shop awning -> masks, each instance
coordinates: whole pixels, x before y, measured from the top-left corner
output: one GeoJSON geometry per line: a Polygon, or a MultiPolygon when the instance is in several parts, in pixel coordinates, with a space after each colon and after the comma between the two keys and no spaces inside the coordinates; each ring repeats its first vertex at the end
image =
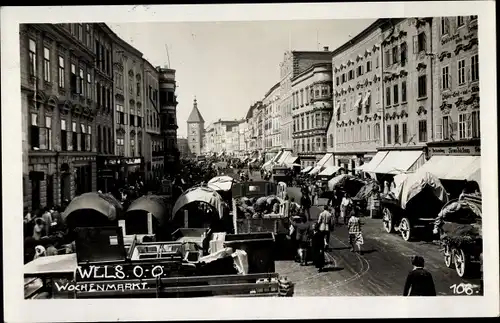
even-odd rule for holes
{"type": "Polygon", "coordinates": [[[309,173],[309,175],[313,175],[318,174],[321,170],[322,167],[320,166],[315,166],[309,173]]]}
{"type": "Polygon", "coordinates": [[[372,92],[368,91],[364,98],[362,102],[363,106],[366,107],[368,103],[369,99],[371,95],[371,93],[372,92]]]}
{"type": "Polygon", "coordinates": [[[376,154],[371,160],[371,161],[367,163],[362,165],[359,170],[361,170],[365,172],[373,172],[377,167],[384,159],[388,154],[388,151],[380,151],[376,153],[376,154]]]}
{"type": "Polygon", "coordinates": [[[284,151],[281,155],[276,161],[277,164],[279,165],[284,164],[287,158],[292,155],[291,151],[284,151]]]}
{"type": "Polygon", "coordinates": [[[327,166],[323,171],[318,174],[320,176],[331,176],[337,172],[341,167],[337,166],[327,166]]]}
{"type": "Polygon", "coordinates": [[[420,168],[433,174],[440,179],[451,180],[464,180],[475,181],[481,186],[481,156],[464,156],[434,155],[420,168]]]}
{"type": "Polygon", "coordinates": [[[401,172],[405,172],[409,170],[419,159],[423,157],[423,151],[397,151],[390,151],[387,155],[382,161],[376,168],[373,172],[375,173],[390,174],[397,174],[401,172]]]}
{"type": "Polygon", "coordinates": [[[297,156],[293,156],[289,155],[284,162],[286,164],[284,165],[290,166],[294,165],[298,159],[298,157],[297,156]]]}
{"type": "Polygon", "coordinates": [[[329,153],[327,155],[326,153],[316,165],[317,167],[319,166],[321,168],[326,165],[329,160],[333,157],[333,154],[329,153]]]}
{"type": "Polygon", "coordinates": [[[301,173],[307,173],[314,167],[310,166],[308,166],[302,170],[301,169],[301,173]]]}

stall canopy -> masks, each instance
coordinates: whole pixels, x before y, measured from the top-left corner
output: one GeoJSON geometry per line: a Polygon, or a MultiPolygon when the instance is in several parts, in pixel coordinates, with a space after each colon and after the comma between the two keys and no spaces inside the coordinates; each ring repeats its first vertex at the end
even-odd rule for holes
{"type": "Polygon", "coordinates": [[[318,165],[319,166],[315,166],[309,173],[309,175],[314,175],[318,174],[321,170],[322,167],[318,165]]]}
{"type": "Polygon", "coordinates": [[[62,216],[63,221],[70,227],[102,224],[115,221],[123,210],[122,206],[115,198],[110,195],[93,192],[89,192],[78,196],[73,199],[63,213],[62,216]]]}
{"type": "Polygon", "coordinates": [[[381,162],[372,172],[376,173],[389,174],[397,174],[402,172],[406,172],[413,168],[414,165],[418,164],[419,160],[423,161],[423,151],[401,151],[389,151],[385,158],[381,162]]]}
{"type": "Polygon", "coordinates": [[[318,174],[320,176],[331,176],[337,172],[337,171],[341,169],[341,167],[337,166],[327,166],[323,171],[318,174]]]}
{"type": "Polygon", "coordinates": [[[302,172],[300,173],[307,173],[314,167],[310,166],[308,166],[300,171],[302,172]]]}
{"type": "Polygon", "coordinates": [[[191,203],[196,202],[203,202],[208,204],[214,207],[218,212],[221,219],[223,215],[223,199],[215,190],[208,187],[194,187],[185,191],[177,200],[173,208],[172,213],[172,218],[175,217],[179,210],[183,207],[191,203]]]}
{"type": "Polygon", "coordinates": [[[280,165],[285,163],[286,159],[290,156],[291,156],[292,152],[290,151],[283,151],[280,157],[276,159],[276,163],[280,165]]]}
{"type": "Polygon", "coordinates": [[[475,181],[481,186],[481,156],[461,156],[435,155],[430,158],[428,162],[424,164],[421,168],[437,176],[438,178],[446,180],[464,180],[475,181]]]}
{"type": "Polygon", "coordinates": [[[317,164],[316,166],[319,166],[321,169],[333,156],[333,154],[325,154],[317,164]]]}
{"type": "Polygon", "coordinates": [[[161,226],[167,219],[168,221],[169,213],[168,215],[169,208],[167,204],[167,200],[162,196],[150,195],[145,195],[135,200],[130,206],[125,214],[126,219],[130,216],[132,216],[139,211],[144,211],[153,215],[153,216],[158,222],[161,226]]]}
{"type": "Polygon", "coordinates": [[[295,162],[299,159],[298,158],[297,156],[293,156],[289,155],[284,162],[285,165],[289,167],[300,166],[300,165],[295,162]]]}
{"type": "Polygon", "coordinates": [[[429,187],[432,191],[435,197],[440,200],[443,204],[448,202],[448,196],[446,191],[439,179],[434,175],[421,169],[420,168],[417,172],[408,174],[403,174],[398,177],[398,183],[392,191],[399,200],[401,204],[401,208],[405,209],[408,202],[414,197],[422,191],[425,187],[429,187]]]}
{"type": "Polygon", "coordinates": [[[373,172],[377,167],[384,159],[388,154],[388,151],[380,151],[376,153],[376,154],[371,160],[371,161],[359,167],[359,170],[361,170],[365,172],[373,172]]]}

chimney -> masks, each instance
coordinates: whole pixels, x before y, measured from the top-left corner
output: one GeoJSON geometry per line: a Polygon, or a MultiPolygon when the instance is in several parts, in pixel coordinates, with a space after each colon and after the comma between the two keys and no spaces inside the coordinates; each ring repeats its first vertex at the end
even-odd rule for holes
{"type": "Polygon", "coordinates": [[[328,46],[325,46],[323,47],[324,51],[327,51],[325,52],[329,51],[329,47],[328,46]]]}

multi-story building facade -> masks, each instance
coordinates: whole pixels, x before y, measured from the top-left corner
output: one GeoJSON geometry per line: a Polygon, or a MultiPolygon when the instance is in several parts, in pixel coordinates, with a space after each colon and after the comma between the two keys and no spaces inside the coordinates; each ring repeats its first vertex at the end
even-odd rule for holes
{"type": "Polygon", "coordinates": [[[164,143],[160,128],[159,109],[159,71],[151,63],[144,59],[144,66],[144,123],[145,132],[144,136],[143,153],[145,165],[145,175],[148,180],[152,180],[155,178],[160,178],[163,174],[164,152],[164,143]]]}
{"type": "Polygon", "coordinates": [[[189,142],[187,138],[179,138],[181,137],[177,138],[177,145],[179,150],[180,158],[189,158],[193,155],[191,151],[189,146],[189,142]]]}
{"type": "Polygon", "coordinates": [[[265,119],[264,122],[264,147],[266,155],[266,159],[271,159],[278,153],[281,147],[280,124],[281,119],[280,108],[280,83],[278,82],[266,93],[262,101],[265,119]]]}
{"type": "Polygon", "coordinates": [[[195,97],[193,105],[193,108],[187,121],[187,125],[189,148],[191,155],[197,156],[201,154],[203,146],[204,126],[204,120],[199,110],[198,111],[197,101],[195,97]]]}
{"type": "Polygon", "coordinates": [[[301,73],[292,78],[292,105],[293,127],[293,150],[299,155],[302,167],[313,166],[327,153],[327,137],[326,135],[333,108],[332,99],[332,62],[315,64],[301,73]]]}
{"type": "Polygon", "coordinates": [[[33,210],[61,203],[85,192],[96,190],[96,144],[95,137],[97,110],[96,104],[95,71],[94,25],[90,24],[74,23],[76,24],[20,24],[21,90],[21,98],[23,138],[23,189],[24,205],[27,210],[33,210]]]}
{"type": "Polygon", "coordinates": [[[208,136],[207,145],[212,146],[211,152],[214,152],[218,154],[233,154],[238,151],[239,143],[239,125],[241,121],[237,120],[224,120],[220,119],[217,121],[212,123],[210,127],[205,130],[208,136]]]}
{"type": "Polygon", "coordinates": [[[249,109],[245,118],[247,124],[246,139],[246,144],[248,151],[252,154],[258,151],[257,144],[257,127],[256,123],[257,119],[257,111],[258,103],[251,105],[249,109]]]}
{"type": "MultiPolygon", "coordinates": [[[[435,17],[432,21],[432,37],[430,41],[432,45],[429,55],[433,63],[432,78],[432,95],[428,97],[432,102],[432,109],[428,110],[431,120],[429,131],[433,136],[427,144],[429,161],[423,166],[440,178],[453,182],[467,180],[481,183],[480,157],[481,153],[480,138],[479,75],[478,34],[478,16],[457,16],[455,17],[435,17]]],[[[460,185],[454,185],[455,192],[452,187],[446,187],[452,193],[459,193],[461,189],[460,185]]]]}
{"type": "Polygon", "coordinates": [[[239,140],[238,147],[238,152],[240,156],[245,156],[247,153],[248,149],[247,144],[248,134],[248,124],[246,120],[242,119],[239,124],[238,129],[238,136],[239,140]]]}
{"type": "Polygon", "coordinates": [[[326,46],[323,51],[288,51],[284,53],[284,58],[280,65],[280,87],[279,92],[280,100],[279,107],[281,115],[280,122],[280,140],[282,148],[293,149],[293,127],[292,104],[292,78],[306,70],[316,63],[331,63],[331,53],[326,46]]]}
{"type": "Polygon", "coordinates": [[[114,171],[109,165],[115,160],[114,141],[114,114],[113,109],[114,105],[113,86],[113,67],[112,54],[113,38],[117,37],[111,29],[104,23],[93,24],[94,36],[94,50],[96,59],[94,84],[95,82],[96,114],[96,130],[97,140],[96,144],[97,150],[97,189],[103,192],[108,192],[113,189],[115,176],[114,171]]]}
{"type": "Polygon", "coordinates": [[[158,67],[157,69],[159,73],[159,102],[160,126],[164,143],[164,171],[173,177],[177,172],[179,165],[179,151],[177,145],[177,130],[178,128],[176,115],[177,99],[175,92],[176,88],[175,70],[167,67],[158,67]]]}
{"type": "Polygon", "coordinates": [[[126,181],[133,182],[144,175],[144,161],[142,149],[144,131],[143,115],[144,117],[144,103],[145,99],[143,81],[144,83],[144,61],[142,57],[142,53],[118,37],[114,37],[113,44],[114,78],[115,120],[114,124],[115,142],[115,154],[119,157],[116,162],[119,166],[118,171],[120,179],[126,181]]]}
{"type": "Polygon", "coordinates": [[[203,136],[203,143],[202,148],[203,154],[209,154],[215,152],[215,130],[214,125],[215,124],[211,123],[204,129],[203,136]]]}
{"type": "Polygon", "coordinates": [[[382,87],[381,82],[382,78],[381,53],[382,32],[381,27],[384,21],[380,19],[369,26],[345,44],[334,50],[332,59],[334,95],[333,101],[334,109],[327,135],[328,151],[334,154],[334,165],[340,166],[349,171],[353,171],[356,167],[369,161],[377,152],[377,148],[382,147],[381,130],[383,113],[382,108],[382,87]]]}

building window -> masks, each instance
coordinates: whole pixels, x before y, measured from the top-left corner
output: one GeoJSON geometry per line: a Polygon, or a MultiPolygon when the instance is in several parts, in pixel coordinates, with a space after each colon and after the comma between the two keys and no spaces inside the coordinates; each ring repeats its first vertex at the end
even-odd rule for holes
{"type": "Polygon", "coordinates": [[[45,137],[46,146],[47,150],[51,150],[53,149],[52,140],[52,127],[51,123],[52,119],[51,117],[45,117],[45,133],[46,139],[45,137]]]}
{"type": "Polygon", "coordinates": [[[47,82],[51,82],[50,67],[50,49],[45,47],[44,48],[44,81],[47,82]]]}
{"type": "Polygon", "coordinates": [[[34,113],[31,114],[30,135],[30,145],[32,150],[36,150],[40,149],[40,132],[38,118],[38,114],[34,113]]]}
{"type": "Polygon", "coordinates": [[[135,126],[135,116],[132,114],[130,114],[130,126],[135,126]]]}
{"type": "Polygon", "coordinates": [[[400,47],[396,46],[392,48],[392,64],[394,64],[398,63],[399,58],[400,60],[399,53],[399,48],[400,47]]]}
{"type": "Polygon", "coordinates": [[[402,100],[401,102],[403,103],[407,102],[407,86],[406,81],[403,81],[401,85],[402,93],[402,100]]]}
{"type": "Polygon", "coordinates": [[[374,136],[373,136],[375,140],[380,140],[380,124],[378,123],[377,122],[374,126],[374,136]]]}
{"type": "Polygon", "coordinates": [[[419,134],[419,142],[427,142],[427,120],[419,120],[418,124],[419,134]]]}
{"type": "Polygon", "coordinates": [[[135,141],[136,140],[132,139],[130,141],[130,147],[131,153],[130,151],[131,156],[135,156],[135,141]]]}
{"type": "Polygon", "coordinates": [[[401,65],[403,68],[406,64],[407,60],[407,46],[406,42],[405,42],[401,44],[400,55],[401,65]]]}
{"type": "Polygon", "coordinates": [[[79,72],[79,83],[80,95],[84,96],[84,82],[85,78],[84,77],[84,73],[83,69],[80,69],[79,72]]]}
{"type": "Polygon", "coordinates": [[[78,38],[81,42],[82,41],[84,40],[83,35],[83,24],[81,23],[79,24],[78,25],[78,38]]]}
{"type": "Polygon", "coordinates": [[[300,106],[303,106],[304,102],[304,95],[303,90],[300,90],[300,106]]]}
{"type": "Polygon", "coordinates": [[[339,77],[336,77],[336,85],[339,86],[340,82],[340,81],[339,77]]]}
{"type": "Polygon", "coordinates": [[[384,55],[385,67],[389,67],[392,62],[392,60],[390,58],[390,52],[391,54],[390,50],[386,50],[384,53],[384,55]]]}
{"type": "Polygon", "coordinates": [[[367,61],[366,64],[366,71],[367,73],[371,71],[372,69],[372,63],[371,61],[367,61]]]}
{"type": "Polygon", "coordinates": [[[418,97],[421,98],[426,97],[427,95],[427,80],[426,75],[422,75],[418,77],[418,97]]]}
{"type": "Polygon", "coordinates": [[[29,40],[29,70],[30,76],[35,77],[36,75],[37,68],[36,67],[36,43],[34,40],[30,39],[29,40]]]}
{"type": "Polygon", "coordinates": [[[92,93],[91,88],[92,84],[91,83],[91,74],[89,73],[87,73],[87,97],[91,99],[92,99],[92,95],[90,94],[92,93]]]}
{"type": "Polygon", "coordinates": [[[101,94],[102,94],[101,89],[101,84],[97,82],[96,85],[96,96],[97,104],[98,108],[102,106],[101,101],[102,103],[101,99],[102,101],[101,94]]]}
{"type": "Polygon", "coordinates": [[[80,144],[80,147],[81,151],[86,151],[86,126],[83,124],[81,124],[80,144]]]}
{"type": "Polygon", "coordinates": [[[399,102],[399,95],[398,86],[396,83],[393,87],[394,103],[394,104],[398,104],[399,102]]]}
{"type": "Polygon", "coordinates": [[[458,61],[458,81],[459,85],[461,85],[465,84],[466,80],[466,63],[465,59],[463,59],[458,61]]]}
{"type": "Polygon", "coordinates": [[[386,106],[390,106],[391,104],[391,90],[389,86],[386,89],[386,106]]]}
{"type": "Polygon", "coordinates": [[[386,129],[387,143],[389,146],[392,142],[391,126],[387,125],[386,129]]]}
{"type": "Polygon", "coordinates": [[[446,66],[442,68],[442,88],[445,89],[449,89],[450,87],[449,66],[446,66]]]}
{"type": "Polygon", "coordinates": [[[426,35],[423,31],[416,36],[413,37],[413,42],[414,52],[415,54],[419,53],[423,51],[426,51],[427,47],[426,40],[426,35]]]}
{"type": "Polygon", "coordinates": [[[124,107],[122,105],[118,104],[116,105],[117,117],[117,124],[121,124],[124,125],[125,123],[125,118],[124,107]]]}
{"type": "Polygon", "coordinates": [[[67,151],[67,131],[66,120],[62,120],[60,121],[61,129],[61,150],[63,151],[67,151]]]}
{"type": "Polygon", "coordinates": [[[92,129],[90,125],[88,125],[87,128],[87,141],[86,145],[87,151],[92,151],[92,129]]]}
{"type": "Polygon", "coordinates": [[[76,72],[76,68],[75,64],[71,64],[71,68],[70,87],[73,94],[77,94],[79,93],[78,88],[77,76],[76,72]]]}
{"type": "Polygon", "coordinates": [[[90,29],[90,25],[88,24],[86,24],[86,43],[89,48],[91,48],[92,44],[91,33],[90,29]]]}
{"type": "Polygon", "coordinates": [[[451,127],[450,121],[450,117],[448,116],[443,116],[442,119],[442,139],[445,140],[449,140],[450,138],[450,125],[451,127]]]}
{"type": "Polygon", "coordinates": [[[125,155],[124,148],[124,138],[117,138],[117,153],[119,156],[123,156],[125,155]]]}
{"type": "Polygon", "coordinates": [[[129,93],[132,94],[133,94],[133,79],[131,78],[129,78],[129,93]]]}
{"type": "Polygon", "coordinates": [[[400,143],[399,130],[399,126],[400,125],[396,124],[394,126],[394,142],[395,144],[399,144],[400,143]]]}
{"type": "Polygon", "coordinates": [[[136,85],[137,87],[136,91],[138,98],[141,94],[141,83],[139,82],[138,81],[136,85]]]}
{"type": "Polygon", "coordinates": [[[472,81],[476,81],[479,80],[479,67],[478,54],[477,54],[471,57],[471,79],[472,81]]]}
{"type": "Polygon", "coordinates": [[[358,77],[363,75],[363,66],[361,65],[357,67],[357,77],[358,77]]]}
{"type": "Polygon", "coordinates": [[[73,151],[77,151],[78,149],[78,141],[77,130],[77,126],[76,122],[72,122],[72,147],[73,151]]]}
{"type": "Polygon", "coordinates": [[[444,17],[442,18],[441,19],[441,36],[448,35],[449,33],[449,19],[444,17]]]}
{"type": "Polygon", "coordinates": [[[457,16],[457,27],[460,27],[464,25],[464,17],[462,16],[457,16]]]}
{"type": "Polygon", "coordinates": [[[58,70],[58,84],[59,88],[64,88],[65,86],[65,69],[64,58],[61,56],[59,56],[58,59],[58,65],[59,63],[58,70]]]}
{"type": "Polygon", "coordinates": [[[480,138],[480,112],[479,110],[478,111],[474,111],[471,113],[471,117],[472,125],[471,123],[472,131],[472,137],[475,138],[480,138]]]}

